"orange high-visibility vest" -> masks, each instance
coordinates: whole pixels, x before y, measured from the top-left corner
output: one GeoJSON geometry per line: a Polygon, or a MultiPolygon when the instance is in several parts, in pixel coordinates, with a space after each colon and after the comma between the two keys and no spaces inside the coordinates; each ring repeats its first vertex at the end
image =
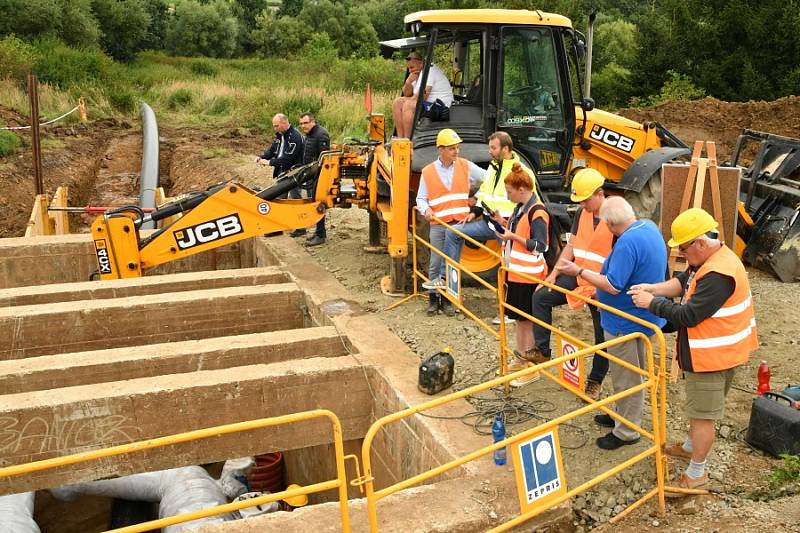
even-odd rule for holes
{"type": "Polygon", "coordinates": [[[708,372],[729,369],[746,363],[751,352],[758,347],[756,324],[749,283],[744,266],[735,253],[723,244],[699,269],[688,285],[684,299],[687,302],[695,291],[698,281],[711,272],[716,272],[733,278],[735,282],[735,290],[719,310],[710,317],[687,329],[689,348],[693,372],[708,372]]]}
{"type": "Polygon", "coordinates": [[[428,194],[428,203],[435,216],[448,223],[462,219],[470,212],[468,201],[469,195],[469,172],[467,160],[460,158],[456,158],[451,189],[446,189],[433,163],[426,165],[421,172],[428,194]]]}
{"type": "MultiPolygon", "coordinates": [[[[577,233],[571,241],[575,264],[581,268],[596,272],[600,272],[602,265],[612,248],[613,235],[602,219],[595,228],[594,223],[594,215],[583,208],[578,224],[577,233]]],[[[581,277],[577,276],[577,286],[573,291],[589,298],[595,297],[596,287],[581,277]]],[[[585,303],[567,292],[566,297],[570,308],[577,309],[584,307],[585,303]]]]}
{"type": "MultiPolygon", "coordinates": [[[[503,251],[504,260],[508,269],[508,280],[513,282],[534,284],[538,282],[513,274],[517,272],[527,274],[541,280],[547,276],[548,270],[543,253],[529,251],[524,244],[509,240],[505,244],[503,251]]],[[[537,209],[529,221],[529,211],[537,206],[545,206],[539,198],[524,212],[520,216],[514,231],[515,234],[527,240],[530,239],[531,224],[534,220],[543,219],[549,228],[549,215],[546,209],[537,209]]],[[[549,231],[545,233],[549,236],[549,231]]]]}

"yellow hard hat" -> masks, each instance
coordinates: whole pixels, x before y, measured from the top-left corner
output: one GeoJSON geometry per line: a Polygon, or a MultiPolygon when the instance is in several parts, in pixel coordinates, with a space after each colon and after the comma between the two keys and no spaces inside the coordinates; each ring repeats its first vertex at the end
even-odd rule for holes
{"type": "Polygon", "coordinates": [[[576,173],[572,181],[572,186],[570,199],[574,202],[581,202],[592,196],[597,189],[601,188],[605,181],[605,179],[599,171],[591,168],[583,168],[576,173]]]}
{"type": "Polygon", "coordinates": [[[671,233],[672,237],[668,242],[669,247],[675,247],[688,242],[718,227],[718,222],[711,215],[701,208],[691,208],[678,215],[673,221],[671,225],[671,233]]]}
{"type": "Polygon", "coordinates": [[[436,143],[437,147],[445,147],[459,144],[463,141],[459,136],[454,130],[449,128],[446,128],[441,130],[438,134],[436,143]]]}
{"type": "MultiPolygon", "coordinates": [[[[299,496],[288,497],[283,500],[284,501],[293,507],[301,507],[307,505],[308,501],[308,496],[304,494],[299,496]]],[[[303,488],[297,484],[290,484],[286,490],[293,490],[303,488]]]]}

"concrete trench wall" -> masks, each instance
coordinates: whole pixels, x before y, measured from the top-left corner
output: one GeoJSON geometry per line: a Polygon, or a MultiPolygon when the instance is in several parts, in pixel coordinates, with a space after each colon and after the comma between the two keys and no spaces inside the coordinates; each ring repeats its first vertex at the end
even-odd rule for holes
{"type": "MultiPolygon", "coordinates": [[[[248,240],[234,255],[265,267],[165,275],[110,282],[80,282],[84,271],[95,266],[89,235],[68,237],[0,240],[0,270],[5,288],[0,290],[0,456],[0,465],[7,466],[223,424],[320,408],[333,410],[342,422],[346,452],[360,455],[364,434],[377,418],[430,399],[415,388],[417,357],[377,319],[353,303],[344,289],[288,238],[248,240]],[[33,263],[41,265],[35,273],[24,270],[33,263]]],[[[326,420],[294,424],[184,444],[0,480],[0,494],[43,489],[64,484],[187,465],[204,464],[275,450],[285,450],[288,481],[307,484],[334,477],[331,429],[326,420]]],[[[473,497],[474,485],[498,472],[488,459],[455,469],[425,485],[388,498],[379,505],[388,522],[382,531],[481,531],[493,523],[473,497]],[[412,510],[426,507],[439,486],[444,491],[452,517],[437,525],[438,518],[412,510]]],[[[416,416],[386,427],[375,439],[371,456],[376,489],[405,479],[487,444],[463,425],[416,416]]],[[[291,531],[338,531],[338,509],[333,492],[311,496],[311,506],[288,515],[234,522],[206,530],[223,533],[258,531],[275,526],[291,531]]],[[[364,502],[356,488],[349,488],[355,531],[365,531],[364,502]]],[[[447,407],[447,415],[463,414],[472,409],[465,401],[447,407]]],[[[515,499],[510,498],[496,507],[501,515],[514,514],[515,499]]],[[[348,479],[357,475],[348,463],[348,479]]],[[[39,515],[58,515],[44,508],[39,515]]]]}

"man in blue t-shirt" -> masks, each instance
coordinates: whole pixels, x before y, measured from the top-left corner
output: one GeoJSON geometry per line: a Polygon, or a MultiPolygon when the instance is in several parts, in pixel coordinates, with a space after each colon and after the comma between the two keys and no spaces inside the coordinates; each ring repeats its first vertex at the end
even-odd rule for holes
{"type": "MultiPolygon", "coordinates": [[[[630,287],[642,283],[657,283],[664,280],[667,267],[667,250],[661,234],[657,227],[649,220],[637,220],[630,204],[621,197],[611,197],[606,200],[600,211],[600,218],[604,220],[617,239],[600,272],[595,272],[581,268],[569,261],[560,261],[556,268],[566,275],[580,276],[597,288],[597,299],[602,303],[661,327],[667,322],[645,309],[637,308],[627,292],[630,287]]],[[[613,428],[608,434],[597,439],[597,445],[603,449],[614,450],[624,445],[637,443],[640,437],[638,433],[605,414],[595,415],[595,421],[602,426],[613,428]]],[[[612,313],[601,309],[601,323],[606,341],[635,332],[641,332],[648,336],[652,335],[653,330],[612,313]]],[[[643,339],[636,339],[607,348],[608,353],[642,369],[646,369],[646,351],[643,339]]],[[[634,424],[641,426],[644,406],[644,391],[617,400],[615,407],[617,413],[634,424]]],[[[642,376],[611,362],[610,367],[614,394],[641,384],[643,380],[642,376]]]]}

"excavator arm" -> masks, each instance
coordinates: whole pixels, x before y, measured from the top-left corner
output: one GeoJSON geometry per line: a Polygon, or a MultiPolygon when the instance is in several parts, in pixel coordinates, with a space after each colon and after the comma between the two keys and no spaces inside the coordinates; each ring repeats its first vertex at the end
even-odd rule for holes
{"type": "Polygon", "coordinates": [[[226,182],[167,204],[148,215],[133,207],[127,207],[99,216],[91,226],[101,279],[116,279],[142,276],[144,271],[159,265],[265,233],[309,227],[322,217],[326,208],[325,204],[314,199],[290,200],[276,200],[276,196],[302,183],[303,179],[281,179],[273,186],[258,194],[236,182],[226,182]],[[149,220],[158,221],[179,213],[184,213],[177,221],[145,237],[140,234],[141,224],[149,220]]]}
{"type": "Polygon", "coordinates": [[[321,153],[319,161],[289,171],[268,188],[257,193],[234,181],[218,184],[205,191],[192,193],[164,205],[147,215],[135,206],[123,207],[100,216],[91,224],[100,280],[141,277],[145,271],[162,264],[262,234],[310,227],[320,220],[326,209],[336,207],[362,207],[387,224],[387,250],[391,258],[393,286],[400,287],[404,282],[405,259],[408,254],[409,187],[411,144],[408,140],[398,140],[391,146],[391,156],[382,144],[383,116],[370,115],[370,141],[354,141],[349,145],[321,153]],[[306,199],[279,199],[283,194],[296,187],[301,187],[312,182],[316,183],[312,194],[306,199]],[[140,228],[145,221],[165,221],[181,213],[177,220],[148,235],[142,235],[140,228]]]}

